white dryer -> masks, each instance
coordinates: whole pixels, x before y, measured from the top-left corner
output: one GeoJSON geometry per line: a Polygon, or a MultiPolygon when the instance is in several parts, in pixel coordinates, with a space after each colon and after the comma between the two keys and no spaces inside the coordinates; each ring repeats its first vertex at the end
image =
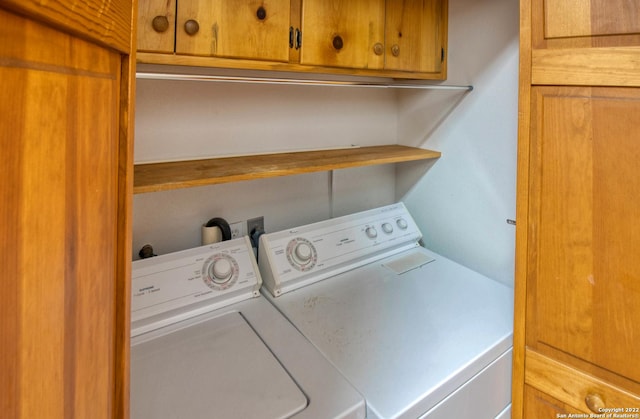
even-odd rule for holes
{"type": "Polygon", "coordinates": [[[259,292],[261,280],[249,241],[247,237],[133,262],[132,279],[131,413],[133,419],[266,418],[365,418],[364,398],[327,361],[259,292]]]}
{"type": "Polygon", "coordinates": [[[513,289],[470,270],[420,246],[421,233],[403,203],[260,236],[259,264],[268,298],[366,398],[368,418],[434,418],[479,419],[509,416],[510,407],[513,289]]]}

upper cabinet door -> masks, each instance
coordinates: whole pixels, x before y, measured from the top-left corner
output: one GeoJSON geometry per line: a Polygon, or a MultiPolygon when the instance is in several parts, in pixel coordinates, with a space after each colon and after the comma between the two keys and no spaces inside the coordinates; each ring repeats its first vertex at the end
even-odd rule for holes
{"type": "Polygon", "coordinates": [[[177,5],[176,53],[207,56],[255,59],[287,62],[289,57],[290,0],[258,0],[240,1],[218,0],[180,0],[177,5]]]}
{"type": "Polygon", "coordinates": [[[304,0],[302,6],[302,33],[301,64],[353,68],[382,69],[384,65],[384,26],[385,0],[304,0]]]}
{"type": "Polygon", "coordinates": [[[444,47],[446,39],[446,20],[443,16],[445,7],[442,0],[408,0],[401,2],[394,0],[387,0],[386,4],[385,53],[385,69],[391,70],[427,72],[438,72],[442,69],[444,58],[444,47]]]}
{"type": "Polygon", "coordinates": [[[167,53],[173,53],[175,41],[175,24],[176,0],[144,0],[139,3],[137,43],[137,49],[140,51],[149,51],[167,53]]]}

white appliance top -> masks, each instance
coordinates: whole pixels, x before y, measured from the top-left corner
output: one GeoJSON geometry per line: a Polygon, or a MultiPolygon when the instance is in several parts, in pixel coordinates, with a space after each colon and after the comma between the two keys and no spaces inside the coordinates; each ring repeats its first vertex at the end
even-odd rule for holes
{"type": "Polygon", "coordinates": [[[281,314],[259,294],[260,278],[248,237],[134,262],[132,276],[131,414],[133,419],[204,418],[314,418],[318,417],[361,418],[365,416],[364,399],[281,314]]]}
{"type": "Polygon", "coordinates": [[[315,282],[305,277],[307,285],[275,296],[264,293],[293,324],[327,357],[364,396],[367,402],[368,418],[419,417],[512,346],[512,289],[418,246],[415,224],[401,203],[377,210],[380,219],[371,219],[372,212],[365,212],[367,223],[358,222],[358,215],[317,223],[311,228],[293,229],[273,235],[263,235],[264,253],[259,260],[262,275],[276,284],[284,278],[301,277],[317,270],[322,280],[315,282]],[[288,246],[294,239],[296,243],[309,243],[313,244],[315,264],[306,272],[295,268],[289,261],[292,250],[288,246]],[[348,253],[357,255],[354,266],[345,263],[336,226],[351,247],[348,253]],[[379,244],[382,240],[391,241],[399,231],[408,231],[409,243],[379,244]],[[371,238],[366,229],[373,227],[377,230],[377,237],[371,238]],[[396,220],[406,221],[407,228],[402,230],[396,220]],[[384,256],[395,249],[404,249],[394,255],[384,256]],[[394,227],[390,233],[385,223],[394,227]],[[376,252],[378,246],[387,250],[376,252]],[[360,262],[369,259],[365,266],[360,262]]]}

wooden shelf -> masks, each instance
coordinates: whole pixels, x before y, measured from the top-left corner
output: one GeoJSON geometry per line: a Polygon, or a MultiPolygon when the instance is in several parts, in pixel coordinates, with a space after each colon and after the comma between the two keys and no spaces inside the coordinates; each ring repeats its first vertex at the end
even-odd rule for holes
{"type": "Polygon", "coordinates": [[[359,147],[327,150],[255,155],[175,162],[144,164],[136,164],[134,170],[134,193],[142,193],[257,179],[347,168],[439,158],[440,152],[398,145],[359,147]]]}

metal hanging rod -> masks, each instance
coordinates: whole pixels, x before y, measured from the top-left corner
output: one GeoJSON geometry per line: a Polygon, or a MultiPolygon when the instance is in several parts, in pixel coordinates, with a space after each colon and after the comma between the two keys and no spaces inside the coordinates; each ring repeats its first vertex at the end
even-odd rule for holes
{"type": "Polygon", "coordinates": [[[376,88],[413,89],[444,90],[456,90],[473,91],[473,85],[442,85],[398,82],[392,83],[382,83],[363,81],[343,81],[279,78],[236,76],[205,75],[189,74],[157,73],[153,72],[136,72],[136,79],[161,80],[198,81],[240,83],[271,84],[298,85],[305,86],[357,87],[376,88]]]}

